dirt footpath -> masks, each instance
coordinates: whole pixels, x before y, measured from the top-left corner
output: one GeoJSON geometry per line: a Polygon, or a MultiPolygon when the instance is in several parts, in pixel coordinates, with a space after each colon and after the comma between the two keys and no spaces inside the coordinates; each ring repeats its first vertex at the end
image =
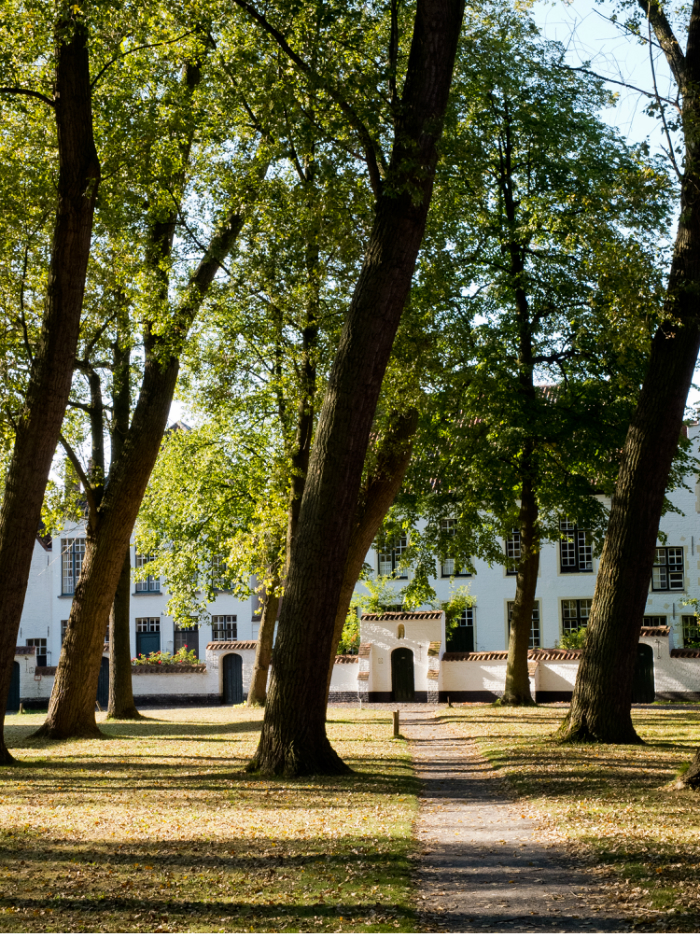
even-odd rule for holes
{"type": "Polygon", "coordinates": [[[417,774],[425,784],[416,832],[424,853],[419,872],[419,896],[422,907],[421,917],[426,929],[464,932],[515,931],[571,932],[586,931],[630,931],[626,917],[611,909],[595,879],[560,848],[539,843],[535,837],[536,821],[522,817],[519,807],[509,796],[503,783],[473,745],[454,735],[448,725],[436,722],[433,710],[401,710],[401,733],[409,739],[417,774]]]}

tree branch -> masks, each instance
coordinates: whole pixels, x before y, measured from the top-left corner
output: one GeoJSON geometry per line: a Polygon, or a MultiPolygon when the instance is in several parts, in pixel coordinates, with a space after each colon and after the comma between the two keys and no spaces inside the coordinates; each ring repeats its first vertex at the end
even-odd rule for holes
{"type": "Polygon", "coordinates": [[[199,30],[197,26],[196,28],[185,33],[171,40],[165,40],[161,42],[137,46],[119,54],[106,63],[98,73],[91,83],[90,87],[92,91],[108,68],[119,60],[138,51],[176,43],[199,30]]]}
{"type": "Polygon", "coordinates": [[[665,55],[680,91],[684,94],[686,85],[687,76],[686,59],[674,34],[673,30],[660,5],[659,0],[638,0],[639,5],[649,20],[659,43],[665,55]]]}
{"type": "Polygon", "coordinates": [[[40,100],[55,110],[56,105],[54,101],[39,92],[18,87],[0,87],[0,93],[28,96],[40,100]]]}
{"type": "Polygon", "coordinates": [[[84,488],[90,514],[93,524],[97,518],[97,507],[92,488],[78,457],[71,445],[67,441],[61,432],[59,439],[84,488]]]}
{"type": "Polygon", "coordinates": [[[302,57],[293,50],[282,33],[271,24],[263,14],[245,0],[233,0],[237,5],[249,14],[277,44],[298,69],[314,84],[323,89],[340,108],[352,127],[358,132],[363,147],[371,185],[376,196],[380,196],[382,185],[382,173],[386,168],[384,157],[380,148],[376,146],[367,128],[352,106],[337,89],[328,84],[302,57]]]}

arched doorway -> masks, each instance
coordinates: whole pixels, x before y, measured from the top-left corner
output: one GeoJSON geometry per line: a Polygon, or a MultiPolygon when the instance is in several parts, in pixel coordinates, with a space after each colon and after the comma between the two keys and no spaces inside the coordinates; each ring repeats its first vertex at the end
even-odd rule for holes
{"type": "Polygon", "coordinates": [[[97,695],[97,700],[100,706],[104,710],[108,709],[109,702],[109,659],[104,657],[101,660],[100,670],[98,678],[97,695]]]}
{"type": "Polygon", "coordinates": [[[13,666],[11,684],[6,709],[8,713],[18,712],[20,704],[20,666],[18,662],[14,662],[13,666]]]}
{"type": "Polygon", "coordinates": [[[223,700],[224,704],[239,704],[243,702],[242,661],[242,657],[236,654],[231,653],[223,656],[223,700]]]}
{"type": "Polygon", "coordinates": [[[655,688],[654,671],[653,650],[651,646],[640,643],[637,649],[633,679],[632,703],[653,703],[655,697],[655,688]]]}
{"type": "Polygon", "coordinates": [[[414,679],[414,663],[413,652],[407,648],[398,648],[393,651],[391,655],[392,687],[392,700],[398,702],[413,702],[415,698],[414,679]]]}

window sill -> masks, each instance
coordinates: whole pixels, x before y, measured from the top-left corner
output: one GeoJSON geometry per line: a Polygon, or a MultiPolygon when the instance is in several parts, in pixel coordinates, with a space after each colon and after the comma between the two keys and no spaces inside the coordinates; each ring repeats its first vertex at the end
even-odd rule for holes
{"type": "Polygon", "coordinates": [[[57,595],[59,599],[73,599],[73,598],[75,594],[74,593],[68,594],[60,593],[62,594],[57,595]]]}
{"type": "Polygon", "coordinates": [[[141,596],[161,596],[163,592],[159,591],[132,591],[132,596],[140,597],[141,596]]]}
{"type": "Polygon", "coordinates": [[[560,574],[572,575],[577,574],[586,575],[590,575],[594,573],[592,568],[588,570],[570,569],[560,568],[560,574]]]}

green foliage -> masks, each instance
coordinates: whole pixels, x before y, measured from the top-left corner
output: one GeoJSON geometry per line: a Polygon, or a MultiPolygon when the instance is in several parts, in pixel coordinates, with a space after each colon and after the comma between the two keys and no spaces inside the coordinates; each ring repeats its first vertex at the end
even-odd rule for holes
{"type": "Polygon", "coordinates": [[[348,612],[337,651],[340,654],[357,654],[360,643],[360,627],[358,618],[355,609],[348,612]]]}
{"type": "Polygon", "coordinates": [[[454,590],[452,580],[450,586],[450,595],[449,600],[438,604],[439,608],[445,612],[446,631],[448,634],[453,630],[459,626],[459,622],[465,610],[475,606],[477,601],[475,596],[470,593],[470,589],[468,585],[463,585],[454,590]]]}
{"type": "Polygon", "coordinates": [[[582,649],[585,647],[587,636],[587,627],[582,627],[562,634],[556,644],[560,648],[568,650],[582,649]]]}
{"type": "Polygon", "coordinates": [[[187,650],[186,645],[173,654],[168,652],[162,651],[151,652],[148,656],[141,654],[131,660],[133,665],[138,666],[154,665],[165,666],[169,666],[198,665],[203,663],[198,659],[194,650],[187,650]]]}

